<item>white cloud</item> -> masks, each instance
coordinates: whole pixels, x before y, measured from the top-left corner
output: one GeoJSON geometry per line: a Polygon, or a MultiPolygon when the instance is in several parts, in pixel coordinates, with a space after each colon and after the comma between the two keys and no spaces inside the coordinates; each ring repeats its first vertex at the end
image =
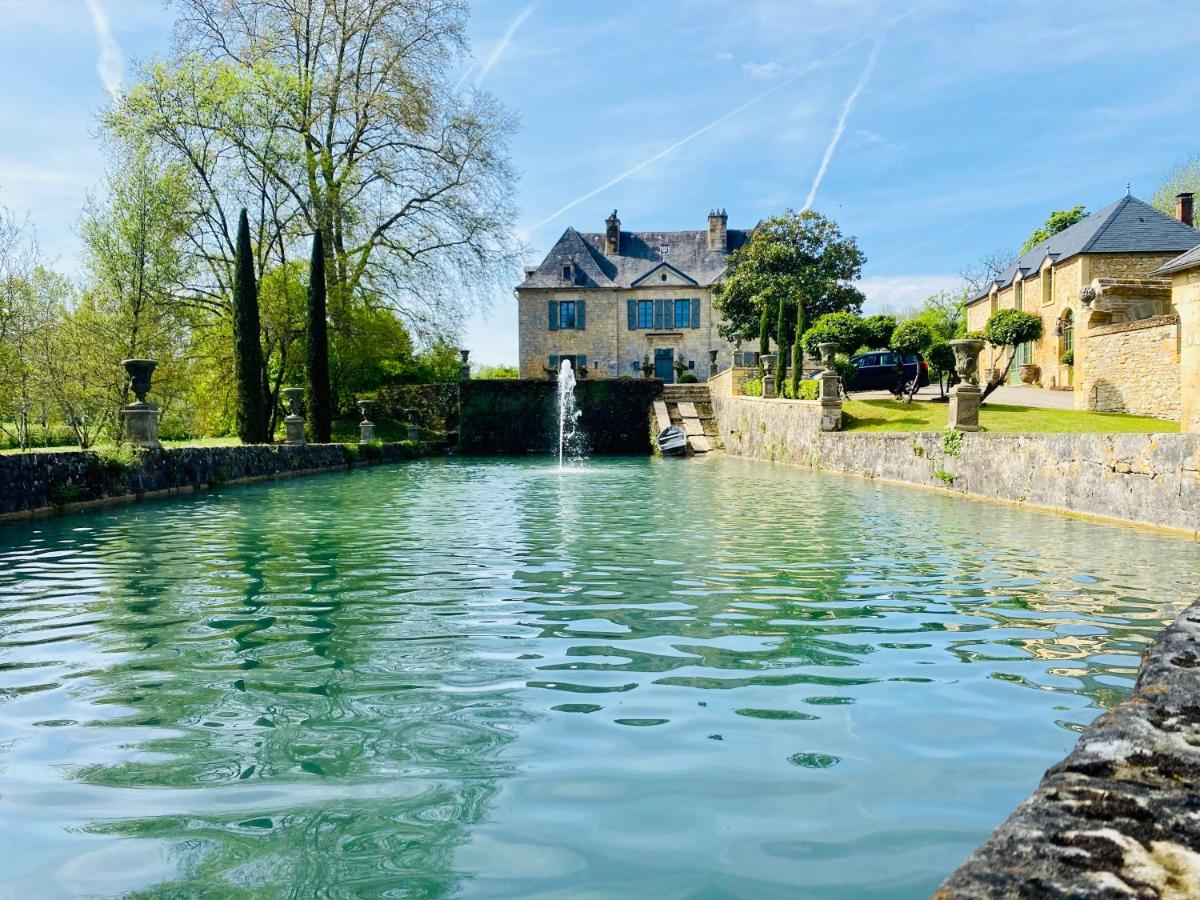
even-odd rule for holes
{"type": "Polygon", "coordinates": [[[99,49],[99,55],[97,63],[97,72],[102,83],[109,95],[115,99],[119,96],[122,88],[123,64],[122,50],[113,36],[107,11],[102,4],[102,0],[84,0],[90,13],[99,49]]]}
{"type": "Polygon", "coordinates": [[[930,274],[903,276],[870,276],[860,279],[856,284],[866,297],[864,312],[874,313],[886,310],[901,311],[920,304],[926,297],[943,290],[952,291],[961,288],[963,281],[962,276],[950,274],[930,274]]]}
{"type": "Polygon", "coordinates": [[[776,62],[772,61],[767,63],[742,63],[742,69],[753,78],[761,80],[772,80],[780,76],[784,70],[783,66],[776,62]]]}

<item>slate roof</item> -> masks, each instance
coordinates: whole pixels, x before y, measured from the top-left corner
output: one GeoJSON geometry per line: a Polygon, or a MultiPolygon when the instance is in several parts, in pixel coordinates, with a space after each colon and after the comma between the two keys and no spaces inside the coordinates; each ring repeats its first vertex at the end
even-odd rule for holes
{"type": "MultiPolygon", "coordinates": [[[[576,273],[575,288],[629,288],[664,262],[700,286],[711,286],[724,276],[729,252],[708,251],[708,230],[658,232],[620,232],[619,254],[610,257],[604,253],[605,237],[604,233],[580,233],[569,226],[534,272],[527,277],[517,288],[562,288],[566,286],[561,277],[563,261],[574,260],[576,273]],[[664,244],[668,248],[665,256],[660,252],[664,244]]],[[[750,231],[727,229],[727,250],[731,251],[741,247],[749,238],[750,231]]]]}
{"type": "Polygon", "coordinates": [[[1023,277],[1039,271],[1047,255],[1055,265],[1081,253],[1151,253],[1188,250],[1200,244],[1200,231],[1179,221],[1131,195],[1127,195],[1030,249],[981,291],[970,298],[969,304],[987,297],[993,282],[999,290],[1011,284],[1020,270],[1023,277]]]}
{"type": "Polygon", "coordinates": [[[1153,277],[1160,277],[1200,266],[1200,245],[1169,261],[1149,274],[1153,277]]]}

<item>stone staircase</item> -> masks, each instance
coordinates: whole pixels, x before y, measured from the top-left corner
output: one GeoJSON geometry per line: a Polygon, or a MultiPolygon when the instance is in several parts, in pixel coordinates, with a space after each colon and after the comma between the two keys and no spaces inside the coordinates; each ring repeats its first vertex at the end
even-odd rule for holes
{"type": "Polygon", "coordinates": [[[711,403],[711,396],[707,384],[664,385],[662,399],[654,402],[655,420],[659,431],[673,424],[683,428],[688,437],[689,448],[693,454],[704,454],[722,449],[711,403]]]}

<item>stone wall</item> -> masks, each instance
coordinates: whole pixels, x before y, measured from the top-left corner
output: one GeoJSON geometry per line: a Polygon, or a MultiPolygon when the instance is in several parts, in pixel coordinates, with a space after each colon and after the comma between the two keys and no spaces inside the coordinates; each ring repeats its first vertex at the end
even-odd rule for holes
{"type": "Polygon", "coordinates": [[[820,432],[812,420],[819,413],[792,402],[715,395],[712,402],[722,442],[730,454],[869,478],[877,478],[966,495],[1167,528],[1200,538],[1200,434],[964,434],[956,450],[942,433],[820,432]]]}
{"type": "MultiPolygon", "coordinates": [[[[488,455],[495,454],[550,453],[558,445],[557,382],[522,380],[472,380],[461,384],[459,450],[466,454],[488,455]]],[[[650,453],[648,415],[654,399],[662,395],[662,382],[637,379],[587,379],[576,384],[576,401],[589,452],[599,454],[650,453]]]]}
{"type": "Polygon", "coordinates": [[[0,455],[0,519],[14,518],[116,500],[174,493],[228,483],[340,468],[355,464],[398,461],[419,455],[419,451],[406,443],[367,447],[353,447],[341,444],[311,444],[301,446],[273,445],[179,448],[140,451],[127,459],[86,451],[50,452],[0,455]]]}
{"type": "Polygon", "coordinates": [[[1199,602],[1183,612],[1146,653],[1132,696],[1096,720],[1084,733],[1069,756],[1049,770],[1035,791],[934,895],[937,900],[981,900],[998,897],[1119,898],[1185,898],[1200,895],[1200,740],[1200,606],[1199,602]]]}
{"type": "Polygon", "coordinates": [[[1179,341],[1179,317],[1170,315],[1128,323],[1091,328],[1083,339],[1086,344],[1086,365],[1080,373],[1078,387],[1085,408],[1096,411],[1128,413],[1179,421],[1181,405],[1179,341]]]}

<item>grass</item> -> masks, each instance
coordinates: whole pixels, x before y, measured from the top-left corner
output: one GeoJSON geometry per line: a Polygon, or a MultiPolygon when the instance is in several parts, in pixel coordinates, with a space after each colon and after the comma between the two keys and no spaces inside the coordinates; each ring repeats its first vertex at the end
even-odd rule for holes
{"type": "MultiPolygon", "coordinates": [[[[1051,409],[986,403],[981,409],[980,418],[981,429],[988,432],[1029,433],[1178,433],[1179,423],[1161,419],[1120,414],[1051,409]]],[[[919,401],[908,403],[891,400],[851,400],[843,403],[844,430],[885,432],[922,431],[942,431],[948,423],[948,404],[919,401]]]]}

